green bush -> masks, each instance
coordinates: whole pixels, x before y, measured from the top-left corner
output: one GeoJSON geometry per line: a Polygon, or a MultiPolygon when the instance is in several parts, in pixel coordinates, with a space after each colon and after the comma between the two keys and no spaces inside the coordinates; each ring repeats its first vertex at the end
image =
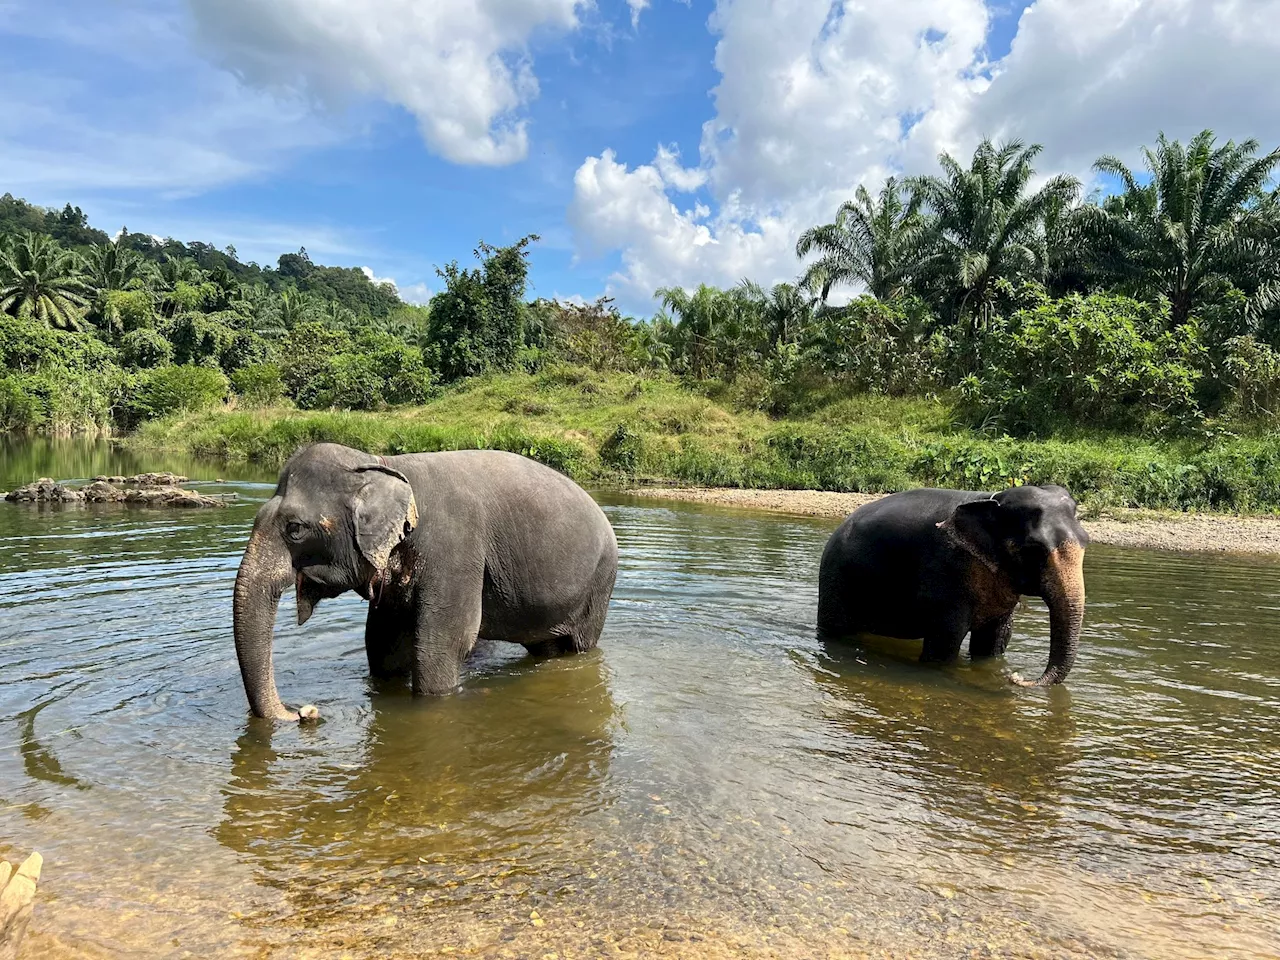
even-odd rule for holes
{"type": "Polygon", "coordinates": [[[346,353],[330,358],[323,370],[318,372],[297,394],[298,405],[304,409],[329,409],[374,410],[383,405],[383,381],[372,358],[361,354],[346,353]]]}
{"type": "Polygon", "coordinates": [[[0,431],[9,432],[30,429],[41,425],[43,419],[36,396],[26,386],[24,377],[11,375],[0,377],[0,431]]]}
{"type": "Polygon", "coordinates": [[[72,373],[56,368],[33,374],[13,374],[0,376],[0,430],[46,430],[56,432],[68,432],[79,428],[104,427],[111,423],[112,406],[122,394],[124,375],[119,369],[113,367],[106,370],[72,373]]]}
{"type": "Polygon", "coordinates": [[[257,363],[241,367],[231,375],[231,385],[237,395],[252,405],[266,406],[277,403],[284,397],[284,385],[279,366],[273,363],[257,363]]]}
{"type": "Polygon", "coordinates": [[[635,475],[640,467],[644,450],[644,437],[628,423],[624,421],[604,440],[599,449],[599,455],[603,464],[610,468],[626,474],[635,475]]]}
{"type": "Polygon", "coordinates": [[[154,301],[151,293],[144,289],[134,289],[122,290],[105,290],[89,315],[110,331],[126,333],[154,325],[155,321],[154,301]]]}
{"type": "Polygon", "coordinates": [[[319,378],[326,375],[330,360],[339,354],[349,352],[352,345],[350,336],[344,331],[332,329],[317,321],[304,321],[294,326],[282,343],[280,351],[282,374],[288,393],[303,406],[321,388],[315,383],[319,378]]]}
{"type": "Polygon", "coordinates": [[[855,390],[897,396],[926,393],[940,386],[948,344],[942,336],[928,332],[933,318],[922,305],[914,301],[882,302],[865,295],[844,307],[830,310],[806,329],[800,344],[800,351],[805,365],[855,390]]]}
{"type": "Polygon", "coordinates": [[[0,368],[12,373],[32,373],[42,370],[55,368],[71,372],[105,371],[115,368],[115,351],[92,334],[55,330],[45,323],[29,318],[21,318],[0,312],[0,368]]]}
{"type": "Polygon", "coordinates": [[[1171,331],[1167,330],[1167,307],[1149,305],[1123,297],[1098,294],[1087,297],[1074,295],[1015,313],[1007,322],[997,322],[980,342],[981,368],[961,383],[966,415],[976,424],[992,424],[1014,434],[1050,434],[1070,424],[1123,430],[1187,425],[1200,419],[1195,395],[1204,353],[1194,321],[1171,331]]]}
{"type": "Polygon", "coordinates": [[[219,355],[219,363],[223,370],[229,374],[249,366],[267,363],[273,359],[273,352],[270,343],[260,335],[251,331],[238,331],[232,338],[219,355]]]}
{"type": "Polygon", "coordinates": [[[368,357],[376,375],[381,381],[381,400],[389,405],[420,404],[432,396],[436,388],[436,375],[425,364],[422,351],[386,334],[368,333],[357,339],[356,350],[368,357]]]}
{"type": "Polygon", "coordinates": [[[133,396],[122,403],[121,418],[129,425],[183,411],[199,410],[219,405],[226,399],[229,388],[228,380],[221,371],[210,367],[190,365],[175,366],[171,364],[139,375],[133,396]]]}
{"type": "Polygon", "coordinates": [[[147,369],[166,365],[172,362],[174,352],[172,344],[157,330],[150,328],[139,328],[125,334],[120,343],[120,355],[122,363],[128,367],[147,369]]]}
{"type": "Polygon", "coordinates": [[[1280,352],[1252,337],[1242,336],[1226,342],[1224,365],[1230,387],[1229,412],[1245,419],[1274,420],[1280,417],[1280,352]]]}
{"type": "Polygon", "coordinates": [[[173,357],[176,364],[183,365],[216,362],[231,345],[236,334],[228,325],[207,315],[196,313],[185,313],[176,317],[168,323],[163,331],[173,346],[173,357]]]}

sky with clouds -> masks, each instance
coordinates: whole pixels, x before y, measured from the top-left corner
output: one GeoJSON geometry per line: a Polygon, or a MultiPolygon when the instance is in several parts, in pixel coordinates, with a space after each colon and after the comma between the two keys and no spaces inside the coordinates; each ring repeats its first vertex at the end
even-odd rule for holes
{"type": "Polygon", "coordinates": [[[1042,142],[1041,171],[1081,174],[1104,152],[1132,161],[1159,130],[1183,139],[1209,125],[1221,136],[1280,143],[1280,102],[1270,93],[1280,60],[1280,0],[491,0],[0,0],[0,189],[44,205],[79,204],[95,224],[235,246],[242,258],[268,263],[304,245],[319,262],[360,266],[419,301],[439,286],[435,266],[468,256],[478,240],[502,244],[536,232],[532,294],[552,297],[613,295],[628,311],[647,315],[657,286],[789,280],[799,272],[793,248],[800,230],[829,217],[859,183],[874,184],[891,172],[930,172],[940,150],[963,154],[984,136],[1042,142]]]}

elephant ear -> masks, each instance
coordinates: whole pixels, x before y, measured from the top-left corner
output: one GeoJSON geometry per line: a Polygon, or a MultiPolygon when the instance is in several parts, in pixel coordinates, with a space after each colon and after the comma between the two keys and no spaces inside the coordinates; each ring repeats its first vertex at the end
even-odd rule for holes
{"type": "Polygon", "coordinates": [[[1005,510],[996,499],[983,499],[960,504],[948,519],[938,524],[939,528],[949,535],[961,546],[993,569],[998,565],[1001,554],[1005,510]]]}
{"type": "Polygon", "coordinates": [[[370,474],[368,480],[355,495],[352,515],[356,543],[363,557],[380,573],[385,570],[391,553],[417,526],[419,518],[413,490],[406,476],[397,470],[381,464],[356,467],[354,472],[370,474]]]}

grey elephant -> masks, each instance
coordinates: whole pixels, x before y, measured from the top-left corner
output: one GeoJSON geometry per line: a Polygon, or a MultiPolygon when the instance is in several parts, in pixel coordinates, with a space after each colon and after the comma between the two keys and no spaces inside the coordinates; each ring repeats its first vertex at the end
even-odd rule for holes
{"type": "Polygon", "coordinates": [[[380,458],[336,444],[316,444],[299,450],[282,469],[274,496],[260,508],[234,584],[234,632],[237,655],[251,710],[258,717],[297,721],[300,714],[282,704],[274,682],[271,636],[280,596],[290,584],[296,587],[298,623],[306,623],[319,601],[353,590],[369,602],[365,639],[370,671],[376,677],[411,677],[414,694],[442,695],[458,687],[462,663],[479,638],[517,643],[540,655],[593,649],[602,632],[616,576],[618,555],[615,535],[604,513],[587,493],[563,475],[530,459],[500,451],[459,451],[380,458]]]}
{"type": "Polygon", "coordinates": [[[1083,561],[1089,538],[1077,519],[1077,504],[1064,487],[1050,485],[1016,487],[996,494],[923,488],[889,496],[854,511],[828,540],[820,565],[818,629],[826,637],[867,633],[903,639],[923,639],[921,661],[948,661],[956,658],[967,634],[971,658],[1003,655],[1010,639],[1013,613],[1022,594],[1043,597],[1050,611],[1049,664],[1034,686],[1052,685],[1065,680],[1075,661],[1085,608],[1083,561]]]}

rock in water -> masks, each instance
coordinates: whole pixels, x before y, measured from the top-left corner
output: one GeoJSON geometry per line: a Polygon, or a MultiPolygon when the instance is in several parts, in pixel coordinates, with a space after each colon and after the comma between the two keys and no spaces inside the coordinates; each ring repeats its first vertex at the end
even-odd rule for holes
{"type": "MultiPolygon", "coordinates": [[[[93,503],[115,503],[119,502],[148,507],[200,508],[207,507],[223,507],[237,498],[234,493],[212,496],[208,496],[170,484],[158,485],[148,482],[125,490],[106,479],[96,479],[81,490],[74,490],[45,477],[35,482],[5,495],[5,499],[11,502],[58,503],[86,502],[93,503]]],[[[187,479],[170,474],[147,474],[138,476],[151,479],[168,477],[180,481],[187,479]]]]}
{"type": "Polygon", "coordinates": [[[97,503],[110,502],[117,502],[124,499],[124,492],[104,480],[95,480],[80,491],[87,502],[97,503]]]}
{"type": "Polygon", "coordinates": [[[15,870],[6,862],[0,861],[0,960],[16,960],[21,943],[30,921],[34,906],[36,888],[39,880],[43,861],[39,853],[33,854],[15,870]]]}
{"type": "Polygon", "coordinates": [[[174,487],[189,481],[188,477],[165,472],[158,473],[144,473],[122,479],[124,483],[140,486],[169,487],[174,487]]]}
{"type": "Polygon", "coordinates": [[[65,503],[82,501],[83,497],[81,493],[54,481],[49,478],[41,478],[35,482],[20,488],[5,495],[6,501],[15,502],[65,503]]]}
{"type": "Polygon", "coordinates": [[[124,502],[141,506],[186,508],[203,507],[225,507],[229,499],[234,499],[234,495],[214,497],[203,495],[194,491],[184,490],[175,486],[149,486],[129,490],[122,495],[124,502]]]}

